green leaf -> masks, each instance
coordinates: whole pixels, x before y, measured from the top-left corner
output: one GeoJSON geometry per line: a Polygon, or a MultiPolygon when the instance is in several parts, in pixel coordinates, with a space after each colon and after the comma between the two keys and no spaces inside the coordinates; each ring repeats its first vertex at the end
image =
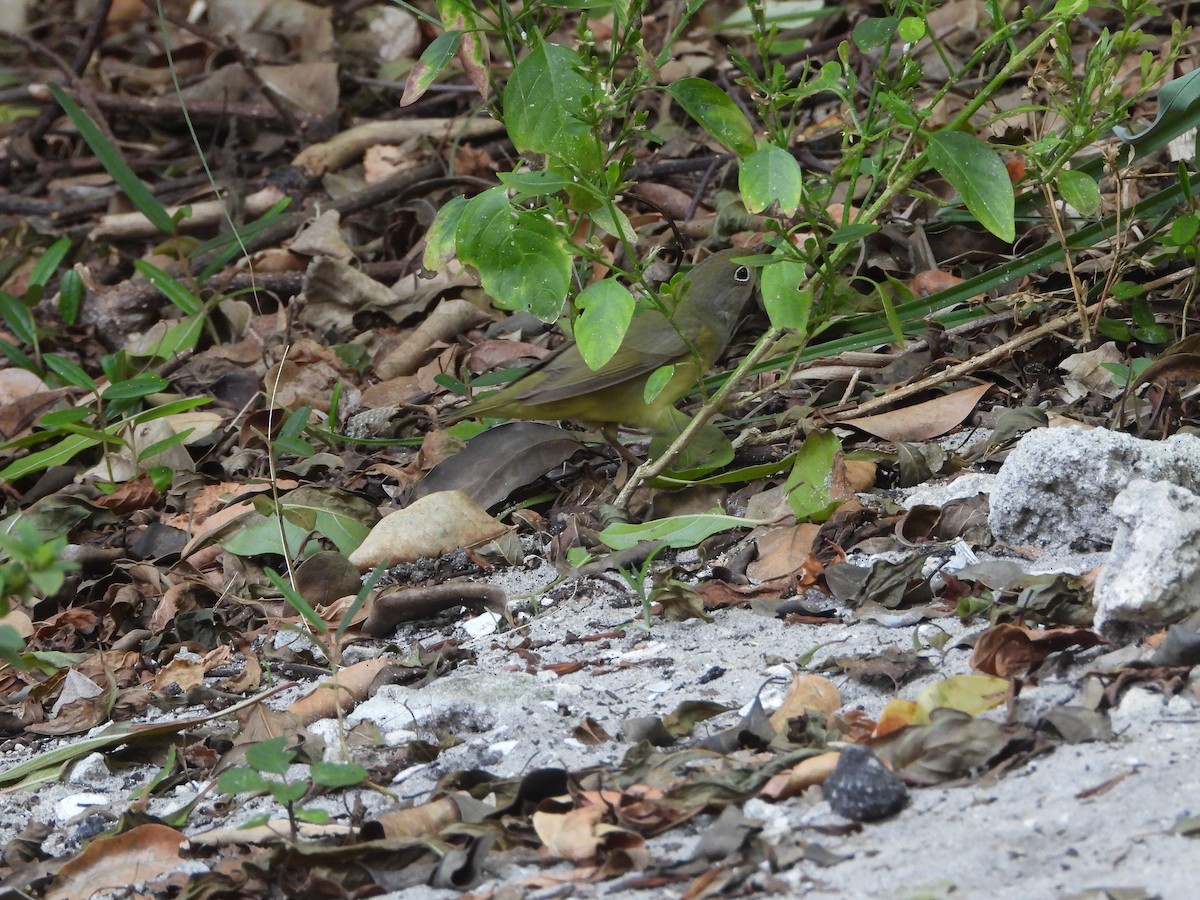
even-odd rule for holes
{"type": "Polygon", "coordinates": [[[999,155],[981,140],[962,132],[942,130],[930,136],[928,152],[933,166],[958,192],[967,208],[986,229],[1008,244],[1015,240],[1015,199],[1008,173],[999,155]]]}
{"type": "Polygon", "coordinates": [[[860,21],[853,27],[852,36],[854,43],[860,51],[867,52],[881,48],[890,43],[899,25],[899,20],[894,16],[884,18],[868,18],[860,21]]]}
{"type": "Polygon", "coordinates": [[[902,39],[909,44],[914,44],[921,40],[927,32],[927,28],[926,23],[923,19],[909,16],[900,19],[898,26],[898,31],[902,39]]]}
{"type": "Polygon", "coordinates": [[[529,312],[545,321],[554,321],[558,316],[571,284],[572,259],[561,230],[546,218],[545,211],[514,208],[507,199],[505,189],[501,187],[485,191],[469,201],[463,212],[457,231],[457,247],[460,260],[478,271],[484,288],[498,307],[529,312]]]}
{"type": "Polygon", "coordinates": [[[133,264],[135,269],[151,284],[156,288],[169,300],[187,315],[195,315],[201,312],[203,308],[203,304],[193,293],[167,272],[143,260],[135,260],[133,264]]]}
{"type": "Polygon", "coordinates": [[[341,788],[363,783],[370,776],[368,770],[356,764],[341,763],[315,762],[310,767],[310,774],[314,783],[331,788],[341,788]]]}
{"type": "Polygon", "coordinates": [[[141,399],[149,395],[163,391],[169,386],[168,380],[154,372],[144,372],[130,379],[111,385],[102,392],[102,399],[110,402],[122,400],[141,399]]]}
{"type": "Polygon", "coordinates": [[[1095,179],[1086,173],[1074,170],[1063,170],[1058,174],[1057,185],[1059,194],[1063,200],[1085,217],[1094,218],[1101,212],[1102,200],[1099,187],[1095,179]]]}
{"type": "Polygon", "coordinates": [[[332,820],[332,816],[325,810],[318,808],[311,808],[305,807],[294,810],[294,817],[299,821],[311,824],[326,824],[332,820]]]}
{"type": "Polygon", "coordinates": [[[97,388],[95,381],[80,367],[73,362],[57,354],[46,354],[43,359],[47,367],[57,375],[65,383],[89,392],[94,392],[97,388]]]}
{"type": "Polygon", "coordinates": [[[50,448],[30,454],[13,462],[0,471],[0,480],[11,482],[20,479],[26,475],[59,465],[64,465],[84,450],[97,445],[101,442],[93,438],[73,434],[64,438],[50,448]]]}
{"type": "Polygon", "coordinates": [[[121,154],[108,140],[91,119],[60,86],[50,82],[47,87],[102,165],[138,211],[142,213],[163,234],[173,234],[176,229],[171,215],[127,164],[121,154]]]}
{"type": "Polygon", "coordinates": [[[667,547],[682,549],[695,546],[712,535],[738,528],[747,528],[766,523],[758,521],[725,515],[718,512],[670,517],[639,524],[619,523],[608,526],[598,536],[608,546],[615,550],[629,549],[644,541],[662,541],[667,547]]]}
{"type": "Polygon", "coordinates": [[[670,382],[675,372],[675,366],[672,364],[659,367],[648,377],[643,393],[643,398],[648,405],[652,404],[654,400],[670,382]]]}
{"type": "Polygon", "coordinates": [[[629,290],[614,279],[609,278],[589,285],[576,297],[575,304],[583,311],[573,325],[574,338],[584,360],[593,371],[597,371],[615,355],[625,336],[635,308],[635,301],[629,290]]]}
{"type": "Polygon", "coordinates": [[[401,107],[411,104],[423,95],[458,52],[462,37],[462,33],[458,31],[448,31],[434,39],[426,48],[409,73],[400,103],[401,107]]]}
{"type": "Polygon", "coordinates": [[[1135,146],[1134,160],[1139,160],[1166,146],[1173,139],[1200,125],[1200,69],[1196,69],[1167,83],[1158,92],[1159,112],[1149,126],[1135,135],[1122,126],[1113,127],[1113,132],[1118,138],[1135,146]]]}
{"type": "Polygon", "coordinates": [[[73,325],[77,321],[83,298],[83,282],[81,277],[75,269],[67,269],[61,276],[59,286],[59,313],[65,325],[73,325]]]}
{"type": "Polygon", "coordinates": [[[52,279],[73,244],[69,238],[60,238],[43,252],[32,269],[28,281],[28,286],[44,287],[52,279]]]}
{"type": "Polygon", "coordinates": [[[803,264],[788,259],[776,258],[761,269],[760,284],[763,303],[773,327],[794,329],[799,334],[806,335],[813,298],[811,289],[801,290],[800,285],[806,281],[807,273],[803,264]]]}
{"type": "Polygon", "coordinates": [[[13,333],[15,337],[26,345],[33,346],[37,343],[35,322],[31,311],[22,300],[7,292],[0,290],[0,317],[13,333]]]}
{"type": "Polygon", "coordinates": [[[442,269],[456,254],[456,232],[468,203],[467,198],[457,195],[440,208],[426,234],[426,245],[423,257],[424,268],[436,271],[442,269]]]}
{"type": "Polygon", "coordinates": [[[583,62],[575,51],[546,41],[537,36],[529,53],[516,66],[503,92],[503,118],[510,137],[518,151],[545,154],[589,176],[597,175],[601,168],[600,148],[597,135],[587,118],[597,104],[593,87],[578,71],[583,62]]]}
{"type": "Polygon", "coordinates": [[[303,782],[286,782],[282,783],[268,782],[267,788],[275,800],[282,805],[296,802],[302,799],[308,791],[308,785],[303,782]]]}
{"type": "Polygon", "coordinates": [[[234,794],[259,791],[266,788],[267,782],[258,771],[245,767],[229,768],[219,774],[217,781],[218,791],[222,793],[234,794]]]}
{"type": "Polygon", "coordinates": [[[836,436],[830,432],[814,432],[808,436],[797,452],[794,465],[785,485],[789,505],[798,520],[825,521],[839,503],[830,497],[831,480],[835,455],[842,449],[836,436]]]}
{"type": "Polygon", "coordinates": [[[517,201],[535,197],[542,197],[577,186],[578,182],[559,172],[541,170],[506,173],[498,173],[497,177],[511,193],[511,199],[517,201]]]}
{"type": "Polygon", "coordinates": [[[739,186],[744,204],[750,213],[760,213],[776,202],[781,213],[788,216],[794,215],[803,198],[803,182],[801,169],[798,162],[789,152],[773,144],[766,144],[741,161],[739,172],[739,186]]]}
{"type": "Polygon", "coordinates": [[[752,126],[736,103],[718,86],[702,78],[691,77],[682,79],[670,85],[667,90],[676,102],[714,138],[742,158],[748,157],[757,151],[757,147],[752,126]]]}
{"type": "Polygon", "coordinates": [[[287,737],[281,736],[272,738],[263,740],[249,747],[245,754],[246,763],[259,772],[269,772],[273,774],[285,775],[296,755],[295,751],[287,748],[287,737]]]}

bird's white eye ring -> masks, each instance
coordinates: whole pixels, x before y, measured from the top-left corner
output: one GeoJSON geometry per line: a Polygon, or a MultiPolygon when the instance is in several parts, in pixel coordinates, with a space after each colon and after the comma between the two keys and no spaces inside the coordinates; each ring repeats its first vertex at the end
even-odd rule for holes
{"type": "Polygon", "coordinates": [[[749,282],[751,277],[749,268],[745,266],[738,266],[734,273],[734,280],[739,283],[745,283],[749,282]]]}

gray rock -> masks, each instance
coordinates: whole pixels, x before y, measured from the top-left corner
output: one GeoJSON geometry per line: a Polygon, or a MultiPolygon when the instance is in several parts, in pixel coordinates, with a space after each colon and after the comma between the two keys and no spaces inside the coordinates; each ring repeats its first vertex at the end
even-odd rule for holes
{"type": "Polygon", "coordinates": [[[1148,441],[1100,428],[1088,430],[1072,428],[1041,428],[1027,434],[1009,455],[996,478],[990,498],[989,526],[998,541],[1011,545],[1027,545],[1084,552],[1107,548],[1115,537],[1119,523],[1110,508],[1118,493],[1136,478],[1179,485],[1200,494],[1200,439],[1189,435],[1176,435],[1165,441],[1148,441]]]}
{"type": "Polygon", "coordinates": [[[1095,590],[1096,628],[1111,639],[1128,640],[1180,621],[1200,608],[1200,495],[1176,485],[1137,479],[1117,495],[1111,511],[1120,523],[1109,559],[1098,577],[1095,590]]]}

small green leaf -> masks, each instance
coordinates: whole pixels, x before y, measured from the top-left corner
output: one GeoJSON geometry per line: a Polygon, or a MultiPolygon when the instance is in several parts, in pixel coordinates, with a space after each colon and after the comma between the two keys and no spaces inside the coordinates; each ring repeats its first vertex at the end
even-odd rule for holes
{"type": "Polygon", "coordinates": [[[46,286],[57,271],[63,260],[73,245],[69,238],[60,238],[44,251],[35,264],[28,279],[28,285],[42,287],[46,286]]]}
{"type": "Polygon", "coordinates": [[[276,801],[282,805],[297,802],[305,796],[309,787],[303,782],[268,782],[267,788],[276,801]]]}
{"type": "Polygon", "coordinates": [[[451,199],[439,209],[432,224],[426,234],[426,244],[422,262],[425,268],[436,271],[442,269],[456,254],[456,232],[468,202],[467,198],[458,196],[451,199]]]}
{"type": "Polygon", "coordinates": [[[789,505],[798,520],[825,521],[839,503],[830,497],[832,473],[835,456],[841,449],[840,442],[832,432],[814,432],[808,436],[797,452],[793,468],[785,484],[785,488],[789,505]]]}
{"type": "Polygon", "coordinates": [[[295,818],[299,821],[311,824],[326,824],[332,820],[332,816],[325,810],[318,808],[312,808],[304,807],[294,811],[295,818]]]}
{"type": "Polygon", "coordinates": [[[331,788],[341,788],[363,783],[368,777],[370,773],[363,767],[355,764],[341,763],[315,762],[310,767],[310,774],[314,783],[331,788]]]}
{"type": "Polygon", "coordinates": [[[133,264],[136,270],[142,275],[169,300],[187,315],[197,315],[203,308],[203,304],[193,293],[170,274],[143,260],[135,260],[133,264]]]}
{"type": "Polygon", "coordinates": [[[81,277],[75,269],[67,269],[62,274],[59,285],[59,313],[65,325],[73,325],[77,321],[83,298],[83,282],[81,277]]]}
{"type": "Polygon", "coordinates": [[[141,399],[149,395],[163,391],[169,386],[168,380],[154,372],[144,372],[130,379],[113,384],[104,390],[101,396],[107,402],[136,399],[141,399]]]}
{"type": "Polygon", "coordinates": [[[1094,218],[1100,213],[1102,204],[1100,189],[1094,178],[1083,172],[1075,170],[1064,170],[1059,173],[1057,181],[1058,191],[1063,200],[1085,217],[1094,218]]]}
{"type": "Polygon", "coordinates": [[[257,771],[281,775],[286,773],[296,755],[295,751],[287,748],[287,738],[283,735],[258,742],[247,749],[245,756],[246,762],[257,771]]]}
{"type": "Polygon", "coordinates": [[[1142,295],[1145,291],[1144,285],[1130,281],[1122,281],[1114,285],[1111,292],[1113,298],[1119,300],[1129,300],[1142,295]]]}
{"type": "Polygon", "coordinates": [[[1008,244],[1015,240],[1015,200],[1011,182],[1003,162],[997,153],[981,140],[961,132],[944,130],[933,133],[930,138],[928,152],[933,166],[958,192],[967,208],[986,229],[1008,244]]]}
{"type": "Polygon", "coordinates": [[[760,280],[763,303],[773,327],[793,329],[801,335],[807,334],[813,295],[811,289],[800,290],[808,277],[803,264],[787,259],[777,258],[762,268],[760,280]]]}
{"type": "Polygon", "coordinates": [[[97,388],[95,381],[80,367],[75,363],[57,354],[50,354],[44,355],[44,361],[47,367],[57,375],[65,383],[89,392],[94,392],[97,388]]]}
{"type": "Polygon", "coordinates": [[[576,297],[575,304],[583,311],[573,325],[574,339],[585,362],[593,371],[597,371],[613,357],[624,339],[635,308],[635,301],[629,290],[614,279],[609,278],[589,285],[576,297]]]}
{"type": "Polygon", "coordinates": [[[166,209],[128,165],[121,154],[108,140],[92,120],[58,84],[50,82],[47,87],[102,165],[135,207],[163,234],[175,233],[175,223],[166,209]]]}
{"type": "Polygon", "coordinates": [[[752,126],[736,103],[720,87],[703,78],[689,77],[675,82],[666,88],[675,101],[714,138],[742,158],[748,157],[756,151],[757,147],[752,126]]]}
{"type": "Polygon", "coordinates": [[[1181,216],[1173,222],[1169,233],[1170,243],[1176,246],[1184,246],[1194,243],[1200,230],[1200,216],[1193,213],[1181,216]]]}
{"type": "Polygon", "coordinates": [[[644,388],[643,397],[647,405],[652,404],[655,399],[670,382],[675,372],[675,365],[665,365],[653,371],[647,380],[644,388]]]}
{"type": "Polygon", "coordinates": [[[37,343],[36,332],[36,327],[31,310],[22,300],[7,292],[0,290],[0,317],[13,333],[15,337],[27,345],[32,346],[37,343]]]}
{"type": "Polygon", "coordinates": [[[222,793],[234,794],[258,791],[266,788],[267,782],[257,770],[245,767],[229,768],[219,774],[217,781],[218,791],[222,793]]]}
{"type": "Polygon", "coordinates": [[[794,215],[803,198],[803,182],[801,168],[795,158],[784,149],[768,143],[741,161],[739,172],[739,186],[744,204],[750,213],[760,213],[776,202],[781,213],[787,216],[794,215]]]}
{"type": "Polygon", "coordinates": [[[620,523],[611,525],[600,532],[599,537],[608,546],[615,550],[629,549],[644,541],[662,541],[670,548],[681,549],[695,546],[710,536],[736,528],[747,528],[766,523],[712,512],[714,513],[670,517],[639,524],[620,523]]]}
{"type": "Polygon", "coordinates": [[[894,16],[884,18],[868,18],[860,21],[853,27],[852,36],[854,43],[860,51],[869,52],[885,46],[891,41],[896,32],[900,21],[894,16]]]}
{"type": "Polygon", "coordinates": [[[458,52],[462,37],[462,33],[458,31],[448,31],[434,39],[426,48],[409,73],[400,103],[401,107],[411,104],[423,95],[458,52]]]}
{"type": "Polygon", "coordinates": [[[921,40],[925,35],[927,31],[926,22],[922,19],[910,16],[901,18],[898,24],[898,31],[902,39],[909,44],[914,44],[921,40]]]}

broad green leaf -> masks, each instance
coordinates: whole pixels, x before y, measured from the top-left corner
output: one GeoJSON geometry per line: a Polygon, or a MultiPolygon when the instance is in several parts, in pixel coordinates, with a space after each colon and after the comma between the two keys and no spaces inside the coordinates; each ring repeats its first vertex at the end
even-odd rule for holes
{"type": "Polygon", "coordinates": [[[547,322],[557,319],[570,287],[572,259],[561,230],[547,219],[544,211],[513,208],[507,198],[503,187],[487,190],[469,201],[460,220],[456,235],[459,259],[479,272],[483,287],[499,308],[527,311],[547,322]]]}
{"type": "Polygon", "coordinates": [[[402,107],[413,103],[423,95],[458,52],[463,34],[458,31],[448,31],[434,39],[426,48],[409,73],[400,103],[402,107]]]}
{"type": "Polygon", "coordinates": [[[525,172],[498,173],[497,178],[511,192],[513,200],[522,200],[533,197],[542,197],[577,186],[577,182],[561,172],[544,171],[523,171],[525,172]]]}
{"type": "Polygon", "coordinates": [[[355,764],[343,763],[315,762],[310,767],[310,774],[314,783],[331,788],[338,788],[352,786],[366,781],[370,773],[363,767],[355,764]]]}
{"type": "Polygon", "coordinates": [[[813,298],[811,289],[800,289],[808,278],[804,264],[785,259],[777,259],[762,267],[760,281],[763,303],[773,327],[794,329],[798,334],[807,335],[809,319],[813,298]]]}
{"type": "Polygon", "coordinates": [[[901,18],[898,24],[898,31],[902,39],[909,44],[914,44],[922,39],[927,32],[926,22],[919,17],[909,17],[901,18]]]}
{"type": "Polygon", "coordinates": [[[666,546],[677,549],[693,547],[713,535],[737,528],[748,528],[766,523],[712,512],[712,513],[670,517],[639,524],[618,523],[608,526],[598,536],[608,546],[615,550],[628,549],[644,541],[663,541],[666,546]]]}
{"type": "Polygon", "coordinates": [[[296,756],[296,752],[287,748],[287,739],[284,735],[266,739],[252,745],[246,750],[245,757],[247,764],[259,772],[269,772],[273,774],[284,775],[296,756]]]}
{"type": "Polygon", "coordinates": [[[649,406],[665,387],[669,384],[675,373],[675,366],[671,364],[660,367],[650,374],[643,391],[643,398],[649,406]]]}
{"type": "Polygon", "coordinates": [[[1063,170],[1058,174],[1057,185],[1059,194],[1063,200],[1085,217],[1095,218],[1101,211],[1102,200],[1099,187],[1095,179],[1086,173],[1074,170],[1063,170]]]}
{"type": "Polygon", "coordinates": [[[259,772],[247,767],[237,767],[224,770],[217,778],[217,788],[220,793],[234,794],[252,792],[265,789],[267,785],[266,781],[259,772]]]}
{"type": "Polygon", "coordinates": [[[789,505],[798,520],[825,521],[839,503],[831,497],[832,473],[835,456],[841,449],[840,442],[832,432],[814,432],[808,436],[797,452],[793,469],[784,485],[789,505]]]}
{"type": "Polygon", "coordinates": [[[781,213],[788,216],[794,215],[802,200],[803,194],[802,173],[798,162],[789,152],[773,144],[765,144],[740,162],[739,175],[739,186],[744,204],[750,213],[760,213],[776,202],[781,213]]]}
{"type": "Polygon", "coordinates": [[[173,234],[176,230],[174,221],[166,209],[128,165],[121,154],[108,140],[91,119],[60,86],[50,82],[47,87],[102,165],[138,211],[142,213],[163,234],[173,234]]]}
{"type": "Polygon", "coordinates": [[[701,78],[689,77],[675,82],[666,88],[675,101],[715,139],[742,158],[748,157],[756,151],[757,147],[752,126],[736,103],[721,88],[709,81],[701,78]]]}
{"type": "Polygon", "coordinates": [[[899,25],[899,21],[895,16],[883,18],[868,18],[860,21],[853,27],[852,36],[855,45],[860,51],[867,52],[878,49],[888,44],[895,34],[899,25]]]}
{"type": "Polygon", "coordinates": [[[583,311],[573,324],[574,338],[584,360],[593,371],[599,370],[614,356],[623,341],[635,308],[635,301],[629,290],[614,279],[608,278],[590,285],[575,298],[575,305],[583,311]]]}
{"type": "Polygon", "coordinates": [[[592,86],[577,70],[583,64],[575,51],[537,38],[528,55],[516,65],[503,94],[503,119],[513,144],[519,151],[545,154],[574,169],[589,175],[599,174],[601,165],[600,148],[597,135],[585,118],[597,103],[592,86]]]}
{"type": "Polygon", "coordinates": [[[931,134],[928,151],[930,160],[934,167],[958,192],[967,208],[986,229],[1005,242],[1011,243],[1015,238],[1015,200],[1011,182],[1003,162],[997,153],[981,140],[965,133],[943,130],[931,134]]]}

